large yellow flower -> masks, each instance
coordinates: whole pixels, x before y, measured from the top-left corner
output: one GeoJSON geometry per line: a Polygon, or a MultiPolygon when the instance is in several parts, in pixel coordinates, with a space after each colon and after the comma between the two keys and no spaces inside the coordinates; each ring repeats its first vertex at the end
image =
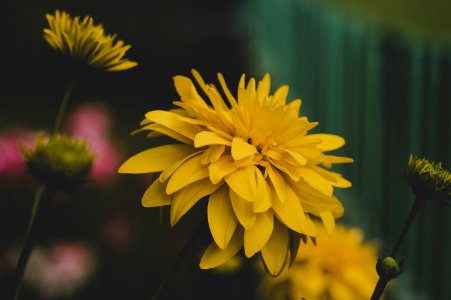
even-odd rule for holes
{"type": "Polygon", "coordinates": [[[267,270],[275,276],[282,271],[289,257],[295,257],[301,238],[316,236],[316,228],[310,216],[320,217],[329,233],[333,231],[335,218],[343,214],[343,207],[333,193],[333,187],[348,187],[352,184],[336,173],[326,170],[322,166],[329,167],[334,163],[353,162],[350,158],[327,155],[323,152],[340,148],[344,143],[344,138],[328,134],[306,134],[319,123],[309,122],[306,117],[299,117],[300,99],[287,103],[288,86],[283,86],[270,96],[270,77],[267,73],[258,85],[252,77],[247,84],[243,74],[238,86],[236,99],[229,90],[222,75],[217,75],[228,105],[219,91],[213,84],[205,84],[199,73],[193,69],[194,78],[211,103],[206,103],[189,77],[174,76],[175,87],[181,99],[173,103],[180,108],[169,111],[156,110],[147,113],[140,129],[150,131],[149,138],[161,134],[171,137],[179,143],[156,147],[142,152],[130,158],[118,170],[122,173],[138,173],[161,172],[159,178],[155,180],[143,195],[142,204],[146,207],[170,205],[170,221],[173,226],[194,205],[202,198],[209,196],[207,212],[209,225],[213,241],[201,257],[200,268],[207,269],[221,265],[244,247],[245,257],[251,257],[260,251],[267,270]]]}
{"type": "Polygon", "coordinates": [[[365,300],[370,299],[378,278],[375,268],[375,263],[377,259],[377,246],[371,242],[363,243],[363,234],[359,229],[342,226],[337,226],[332,236],[328,237],[323,229],[318,232],[318,242],[316,246],[311,243],[301,246],[300,252],[291,268],[285,271],[277,278],[264,277],[261,287],[264,293],[274,300],[285,299],[332,300],[365,300]]]}
{"type": "Polygon", "coordinates": [[[137,66],[137,63],[123,58],[126,52],[130,49],[131,45],[124,45],[123,40],[114,41],[117,35],[109,35],[105,34],[102,24],[94,25],[92,17],[86,16],[81,22],[78,16],[72,19],[68,13],[56,10],[55,15],[47,14],[46,16],[50,28],[44,29],[44,38],[52,48],[78,60],[83,61],[92,66],[100,68],[109,71],[119,71],[129,69],[137,66]]]}

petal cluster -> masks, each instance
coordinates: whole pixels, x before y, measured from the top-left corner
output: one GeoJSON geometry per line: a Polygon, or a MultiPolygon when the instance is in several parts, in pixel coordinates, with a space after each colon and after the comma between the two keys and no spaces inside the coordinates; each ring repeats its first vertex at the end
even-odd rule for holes
{"type": "Polygon", "coordinates": [[[285,271],[277,278],[266,277],[262,280],[261,287],[262,294],[270,295],[269,299],[309,299],[313,300],[324,299],[336,299],[359,300],[370,299],[372,293],[378,279],[378,275],[374,267],[377,256],[377,248],[374,242],[364,242],[362,232],[357,228],[353,228],[337,225],[334,235],[330,238],[321,228],[318,233],[318,241],[315,246],[311,243],[301,246],[300,253],[290,269],[285,271]]]}
{"type": "Polygon", "coordinates": [[[192,73],[197,85],[189,78],[184,76],[174,76],[174,83],[181,100],[172,102],[178,107],[170,111],[155,110],[147,113],[139,131],[148,131],[149,138],[164,134],[178,142],[149,149],[135,155],[125,162],[118,171],[122,173],[139,173],[162,172],[144,193],[141,204],[146,207],[170,205],[170,223],[174,226],[186,212],[201,199],[208,197],[207,216],[213,240],[202,256],[200,267],[206,269],[219,266],[244,248],[244,255],[250,258],[259,252],[267,269],[273,275],[279,275],[291,257],[295,257],[301,240],[316,236],[316,227],[311,217],[320,218],[329,234],[333,231],[335,224],[334,219],[343,215],[344,208],[333,193],[334,187],[346,188],[352,185],[339,174],[328,170],[334,163],[353,162],[350,158],[328,155],[324,153],[344,146],[344,138],[329,134],[307,134],[317,123],[299,115],[301,104],[299,99],[287,103],[288,86],[281,86],[271,96],[269,73],[258,83],[253,77],[246,83],[244,74],[240,79],[235,97],[229,89],[222,75],[217,74],[222,91],[212,84],[206,84],[198,72],[193,69],[192,73]]]}
{"type": "Polygon", "coordinates": [[[111,35],[105,34],[102,24],[94,25],[92,17],[86,16],[81,21],[80,17],[71,18],[68,13],[56,10],[54,15],[48,14],[46,16],[49,26],[49,28],[44,29],[44,37],[47,42],[52,48],[78,60],[82,61],[94,67],[97,67],[106,71],[120,71],[129,69],[137,66],[137,63],[124,58],[125,54],[132,47],[126,44],[121,40],[115,41],[117,35],[111,35]]]}

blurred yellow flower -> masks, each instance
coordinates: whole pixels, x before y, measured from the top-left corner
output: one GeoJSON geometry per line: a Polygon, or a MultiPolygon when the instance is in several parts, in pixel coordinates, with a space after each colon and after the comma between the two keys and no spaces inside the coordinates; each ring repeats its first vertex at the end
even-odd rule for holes
{"type": "Polygon", "coordinates": [[[130,158],[118,170],[122,173],[138,173],[161,172],[159,178],[155,180],[143,195],[142,204],[146,207],[170,205],[170,221],[172,226],[194,205],[204,197],[209,196],[207,212],[209,225],[213,241],[203,254],[200,263],[202,269],[214,268],[224,263],[244,247],[245,256],[249,258],[259,252],[268,271],[273,275],[280,274],[287,262],[287,258],[296,254],[301,238],[316,235],[316,228],[310,216],[320,217],[328,231],[332,232],[335,224],[334,219],[341,216],[345,210],[333,193],[333,187],[350,187],[351,183],[338,174],[321,167],[330,167],[334,163],[353,162],[350,158],[327,155],[323,153],[344,146],[344,139],[336,135],[324,134],[306,134],[319,123],[308,121],[306,117],[299,117],[301,103],[299,99],[286,103],[288,87],[283,85],[270,96],[270,77],[267,73],[258,85],[252,77],[246,85],[244,73],[238,85],[237,98],[233,96],[219,72],[218,79],[227,100],[226,104],[220,91],[212,84],[206,84],[198,72],[193,69],[192,74],[203,92],[210,101],[208,105],[200,95],[190,77],[174,76],[175,87],[181,99],[173,103],[180,108],[169,111],[156,110],[146,113],[141,130],[150,131],[149,136],[166,135],[180,142],[153,148],[142,152],[130,158]]]}
{"type": "Polygon", "coordinates": [[[94,25],[92,17],[86,16],[80,22],[80,17],[76,17],[72,19],[68,13],[56,10],[54,15],[46,14],[50,28],[44,29],[44,38],[52,48],[78,60],[85,62],[90,65],[108,71],[120,71],[132,68],[138,65],[137,63],[123,58],[125,54],[132,46],[124,44],[123,40],[114,41],[117,35],[109,35],[105,34],[102,24],[94,25]]]}
{"type": "Polygon", "coordinates": [[[375,268],[375,263],[377,259],[377,246],[371,242],[364,243],[362,232],[358,229],[337,225],[333,235],[329,238],[323,230],[319,230],[318,237],[318,242],[316,246],[311,243],[301,246],[299,254],[291,268],[284,271],[278,278],[265,277],[262,282],[261,287],[264,294],[275,300],[284,299],[333,300],[366,300],[370,298],[378,278],[375,268]]]}

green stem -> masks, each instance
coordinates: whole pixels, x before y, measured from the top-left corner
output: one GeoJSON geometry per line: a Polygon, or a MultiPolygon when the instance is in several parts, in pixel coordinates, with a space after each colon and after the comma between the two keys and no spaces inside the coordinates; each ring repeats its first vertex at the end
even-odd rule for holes
{"type": "MultiPolygon", "coordinates": [[[[419,197],[417,195],[411,208],[408,216],[405,222],[401,232],[398,237],[396,241],[395,245],[390,253],[390,257],[395,258],[398,252],[400,247],[412,225],[414,220],[416,217],[424,201],[425,200],[419,197]]],[[[371,297],[371,300],[379,300],[383,293],[390,279],[385,278],[383,277],[379,277],[377,284],[375,288],[371,297]]]]}
{"type": "Polygon", "coordinates": [[[389,281],[389,280],[386,279],[382,277],[379,277],[378,281],[372,295],[370,299],[373,300],[379,300],[383,293],[389,281]]]}
{"type": "Polygon", "coordinates": [[[204,231],[207,225],[204,218],[199,224],[195,232],[191,236],[175,260],[155,291],[151,299],[154,300],[158,299],[159,295],[166,284],[173,275],[196,246],[204,237],[204,231]]]}
{"type": "Polygon", "coordinates": [[[390,254],[391,257],[395,257],[397,254],[401,245],[405,238],[405,237],[410,229],[410,228],[424,201],[420,198],[419,197],[415,197],[415,199],[408,216],[401,232],[397,240],[395,245],[392,250],[390,254]]]}
{"type": "Polygon", "coordinates": [[[14,281],[15,291],[13,300],[19,299],[20,290],[21,290],[22,281],[25,269],[32,250],[35,239],[36,223],[36,218],[40,211],[42,211],[42,207],[41,202],[47,202],[48,204],[50,198],[53,198],[54,192],[48,190],[44,184],[38,184],[36,190],[31,213],[29,220],[24,242],[22,246],[20,255],[17,263],[15,272],[14,277],[14,281]]]}
{"type": "Polygon", "coordinates": [[[66,109],[73,90],[75,84],[75,80],[72,80],[67,87],[65,92],[61,103],[56,117],[53,130],[51,136],[54,137],[59,131],[64,115],[66,109]]]}

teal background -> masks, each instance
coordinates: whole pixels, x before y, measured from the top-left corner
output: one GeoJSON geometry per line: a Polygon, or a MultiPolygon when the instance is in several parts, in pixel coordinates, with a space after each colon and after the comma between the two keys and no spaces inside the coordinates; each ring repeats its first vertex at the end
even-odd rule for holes
{"type": "MultiPolygon", "coordinates": [[[[301,112],[312,121],[319,121],[318,131],[338,134],[346,138],[347,144],[339,153],[355,158],[355,163],[338,168],[354,183],[352,189],[338,192],[346,210],[343,222],[363,227],[367,238],[379,240],[383,251],[389,252],[400,231],[412,202],[412,193],[403,179],[410,153],[439,161],[449,170],[451,165],[451,26],[449,19],[451,6],[446,2],[369,1],[313,1],[291,0],[283,1],[256,0],[248,1],[247,12],[243,17],[250,31],[249,57],[260,73],[270,72],[276,85],[286,84],[290,85],[290,100],[299,97],[304,101],[301,112]]],[[[400,256],[406,259],[404,274],[398,280],[392,294],[392,299],[451,299],[451,210],[440,203],[427,202],[421,211],[400,251],[400,256]]]]}

